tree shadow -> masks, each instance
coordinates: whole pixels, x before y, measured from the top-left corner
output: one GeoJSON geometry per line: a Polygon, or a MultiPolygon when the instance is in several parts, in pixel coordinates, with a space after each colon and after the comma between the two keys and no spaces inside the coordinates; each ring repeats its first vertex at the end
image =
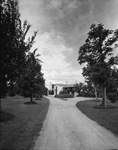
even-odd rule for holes
{"type": "Polygon", "coordinates": [[[27,105],[37,104],[37,102],[33,101],[32,102],[28,101],[28,102],[23,103],[27,105]]]}
{"type": "Polygon", "coordinates": [[[0,114],[0,122],[5,122],[11,120],[15,118],[15,114],[14,116],[13,114],[1,111],[0,114]]]}

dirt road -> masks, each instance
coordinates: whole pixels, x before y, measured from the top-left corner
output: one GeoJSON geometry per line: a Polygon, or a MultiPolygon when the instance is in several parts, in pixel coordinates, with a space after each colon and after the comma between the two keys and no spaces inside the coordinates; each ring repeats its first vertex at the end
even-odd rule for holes
{"type": "Polygon", "coordinates": [[[44,122],[43,128],[38,139],[36,141],[34,148],[34,150],[114,150],[118,149],[118,138],[116,138],[113,134],[97,124],[97,123],[91,120],[78,110],[75,105],[77,101],[82,100],[84,99],[82,98],[76,98],[70,99],[67,101],[62,100],[57,98],[49,97],[48,97],[50,101],[50,105],[48,113],[45,121],[44,122]]]}

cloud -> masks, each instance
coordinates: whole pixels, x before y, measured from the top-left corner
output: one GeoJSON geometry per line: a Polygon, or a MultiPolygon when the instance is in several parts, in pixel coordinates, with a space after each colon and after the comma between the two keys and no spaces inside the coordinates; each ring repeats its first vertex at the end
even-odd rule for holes
{"type": "Polygon", "coordinates": [[[78,82],[78,83],[80,82],[84,82],[84,78],[81,76],[82,70],[76,70],[76,71],[72,69],[67,69],[69,70],[61,71],[57,72],[59,71],[54,71],[48,72],[50,71],[44,71],[44,74],[45,78],[49,79],[46,81],[46,82],[48,86],[50,82],[53,83],[74,83],[78,82]]]}
{"type": "Polygon", "coordinates": [[[55,36],[59,36],[63,37],[63,40],[67,45],[72,47],[79,46],[80,44],[86,36],[86,34],[89,30],[90,25],[95,22],[101,23],[100,22],[105,24],[105,26],[112,28],[116,27],[117,20],[118,18],[117,13],[118,15],[118,1],[116,0],[64,0],[37,0],[31,1],[33,0],[24,1],[26,0],[21,0],[19,1],[20,5],[20,9],[22,10],[22,16],[23,18],[27,18],[33,25],[34,28],[39,30],[39,34],[44,34],[45,32],[50,33],[53,29],[55,36]]]}
{"type": "MultiPolygon", "coordinates": [[[[39,37],[38,36],[39,41],[43,41],[39,44],[39,49],[38,51],[41,55],[41,57],[40,57],[43,62],[42,65],[42,70],[44,74],[44,78],[46,79],[46,83],[49,84],[50,82],[55,83],[66,83],[67,80],[70,83],[74,82],[78,80],[78,82],[81,81],[83,81],[82,74],[81,76],[82,71],[81,69],[73,68],[72,66],[72,62],[66,60],[67,56],[71,56],[71,61],[73,57],[73,49],[71,48],[66,47],[62,41],[62,38],[60,37],[57,38],[56,41],[52,38],[51,38],[50,34],[46,33],[45,34],[39,37]],[[80,78],[80,80],[77,79],[80,78]]],[[[51,34],[53,34],[52,32],[51,34]]]]}
{"type": "MultiPolygon", "coordinates": [[[[100,22],[106,24],[107,20],[113,19],[111,20],[114,22],[117,15],[117,8],[118,4],[117,0],[98,0],[100,1],[94,0],[52,0],[46,1],[48,0],[43,0],[41,4],[40,3],[39,14],[41,13],[42,19],[42,25],[43,26],[39,25],[41,28],[41,32],[50,32],[53,30],[56,36],[60,35],[63,39],[64,43],[68,46],[72,47],[76,47],[80,45],[85,38],[91,24],[97,21],[99,24],[100,22]],[[114,18],[111,16],[114,15],[114,18]]],[[[106,25],[109,26],[110,22],[106,25]]],[[[39,19],[41,19],[40,16],[39,19]]]]}
{"type": "Polygon", "coordinates": [[[65,44],[72,46],[76,44],[77,46],[77,41],[80,36],[82,35],[84,30],[85,30],[85,26],[87,26],[87,20],[89,23],[89,17],[87,16],[91,16],[91,4],[89,0],[80,1],[78,0],[73,0],[75,1],[69,0],[62,0],[53,2],[52,0],[48,1],[48,3],[44,0],[43,2],[44,16],[46,19],[50,18],[50,20],[48,24],[45,25],[47,26],[43,26],[42,31],[44,30],[45,31],[47,30],[49,33],[49,30],[53,28],[55,35],[59,35],[63,37],[65,44]]]}
{"type": "MultiPolygon", "coordinates": [[[[33,25],[32,28],[34,30],[38,30],[38,34],[36,38],[36,42],[35,47],[38,47],[38,51],[41,55],[40,59],[43,61],[42,65],[42,69],[44,73],[44,76],[46,80],[46,83],[53,82],[66,82],[67,79],[69,82],[73,82],[76,80],[83,81],[82,72],[82,66],[79,66],[77,61],[79,48],[84,42],[87,36],[87,31],[88,33],[91,23],[103,23],[106,28],[112,29],[116,29],[118,24],[118,0],[32,0],[19,0],[19,6],[21,14],[22,20],[26,19],[33,25]]],[[[32,34],[31,30],[29,33],[32,34]]]]}

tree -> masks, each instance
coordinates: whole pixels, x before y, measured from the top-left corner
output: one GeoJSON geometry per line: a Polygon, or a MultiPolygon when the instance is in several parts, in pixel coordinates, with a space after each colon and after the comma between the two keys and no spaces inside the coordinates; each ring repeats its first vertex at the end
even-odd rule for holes
{"type": "Polygon", "coordinates": [[[94,93],[94,89],[92,84],[90,83],[92,82],[86,82],[86,84],[85,84],[81,82],[80,83],[75,85],[75,91],[78,92],[78,96],[84,96],[93,97],[94,93]]]}
{"type": "Polygon", "coordinates": [[[87,84],[88,94],[89,95],[93,96],[91,97],[95,96],[97,101],[98,99],[98,90],[94,83],[90,81],[86,81],[87,84]]]}
{"type": "Polygon", "coordinates": [[[85,64],[87,64],[83,69],[83,74],[86,78],[87,80],[91,81],[96,85],[102,87],[103,91],[102,98],[102,105],[105,106],[106,106],[106,87],[109,80],[109,78],[111,78],[112,71],[111,66],[114,66],[112,65],[117,64],[118,56],[114,57],[113,56],[113,51],[117,46],[118,37],[117,30],[115,30],[115,33],[113,30],[105,29],[103,25],[102,24],[98,24],[98,25],[93,24],[90,28],[87,39],[85,40],[85,44],[82,45],[79,50],[79,55],[78,60],[79,64],[87,63],[85,64]]]}
{"type": "Polygon", "coordinates": [[[36,36],[36,32],[34,32],[34,35],[30,38],[27,40],[26,41],[26,36],[31,26],[30,25],[26,20],[22,23],[20,19],[20,14],[18,8],[18,2],[14,0],[1,0],[0,3],[0,17],[1,15],[0,22],[0,27],[1,31],[0,36],[0,49],[1,47],[0,56],[0,63],[1,67],[0,76],[0,92],[1,90],[0,97],[1,97],[7,88],[7,87],[9,83],[10,87],[13,87],[14,82],[19,78],[21,73],[22,73],[24,66],[25,68],[26,58],[26,52],[28,52],[31,48],[34,42],[35,36],[36,36]]]}
{"type": "Polygon", "coordinates": [[[43,78],[43,74],[41,73],[41,69],[40,60],[35,57],[39,56],[40,55],[35,55],[37,50],[36,48],[33,52],[29,52],[29,54],[27,56],[26,67],[24,71],[20,80],[21,88],[23,89],[23,93],[24,95],[28,94],[29,97],[30,95],[30,101],[32,104],[34,94],[41,94],[39,95],[43,94],[43,91],[45,87],[45,80],[43,78]]]}
{"type": "Polygon", "coordinates": [[[112,102],[115,102],[118,98],[118,69],[115,67],[113,67],[112,70],[112,75],[107,86],[107,95],[108,99],[112,102]]]}
{"type": "Polygon", "coordinates": [[[75,86],[76,92],[79,94],[77,95],[81,95],[82,90],[84,85],[81,81],[78,85],[78,82],[75,86]]]}
{"type": "Polygon", "coordinates": [[[92,84],[90,85],[94,88],[94,92],[95,94],[96,100],[98,100],[98,96],[100,96],[100,90],[101,92],[100,88],[101,90],[100,84],[96,83],[96,81],[93,81],[94,79],[91,74],[91,69],[89,65],[85,66],[83,69],[83,73],[82,73],[84,77],[85,75],[86,81],[87,83],[92,84]],[[93,80],[91,80],[92,77],[93,80]]]}

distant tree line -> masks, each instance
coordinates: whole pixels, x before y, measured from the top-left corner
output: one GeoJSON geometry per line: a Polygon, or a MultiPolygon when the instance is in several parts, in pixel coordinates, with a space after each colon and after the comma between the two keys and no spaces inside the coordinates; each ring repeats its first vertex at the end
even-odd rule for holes
{"type": "Polygon", "coordinates": [[[0,38],[0,68],[0,97],[2,97],[9,93],[10,96],[14,96],[16,94],[20,94],[24,96],[30,96],[30,98],[31,102],[34,95],[38,95],[42,96],[46,91],[45,85],[45,81],[43,77],[43,73],[41,71],[41,61],[37,58],[40,54],[36,54],[37,49],[36,49],[32,52],[31,53],[31,49],[34,43],[35,38],[37,34],[37,31],[34,31],[34,33],[31,37],[27,38],[27,34],[31,26],[26,20],[23,22],[21,21],[20,16],[18,5],[18,1],[12,0],[1,0],[0,3],[0,31],[1,29],[0,38]]]}
{"type": "Polygon", "coordinates": [[[116,101],[114,100],[118,99],[118,68],[115,66],[118,66],[118,53],[114,57],[114,50],[118,48],[118,29],[114,30],[105,29],[103,24],[97,24],[99,25],[93,24],[92,24],[88,33],[88,36],[84,44],[80,47],[78,52],[79,52],[78,60],[79,64],[85,64],[85,67],[83,67],[83,75],[88,83],[92,85],[94,87],[95,91],[96,99],[99,91],[102,91],[102,101],[101,105],[106,106],[106,100],[109,99],[113,101],[116,101]]]}

